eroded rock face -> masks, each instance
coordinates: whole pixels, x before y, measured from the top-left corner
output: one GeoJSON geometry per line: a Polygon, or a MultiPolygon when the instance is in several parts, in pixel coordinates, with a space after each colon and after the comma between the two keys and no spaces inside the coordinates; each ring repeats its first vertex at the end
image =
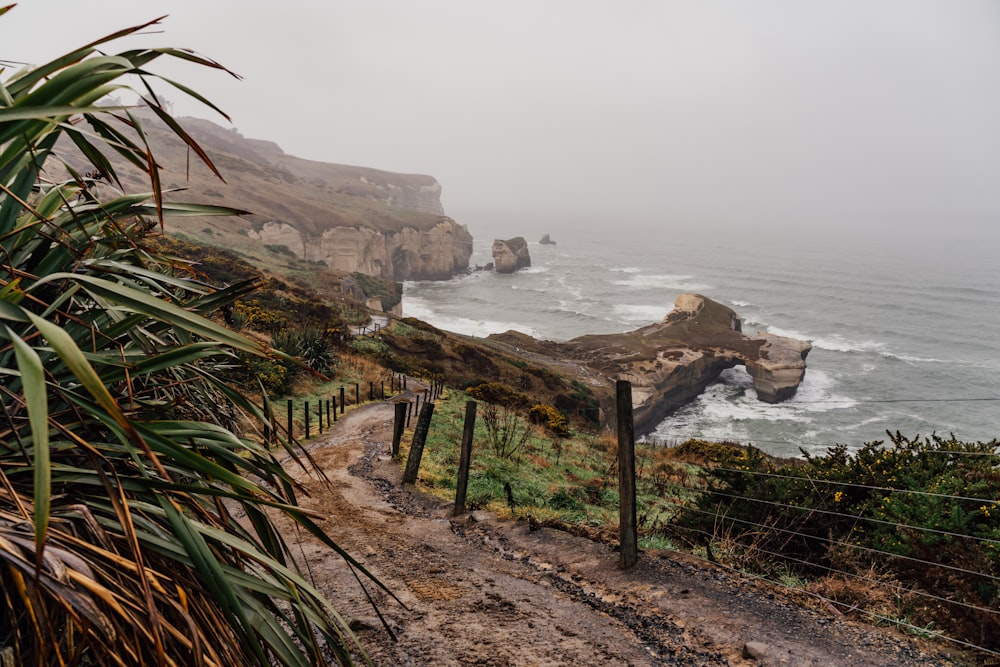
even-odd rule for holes
{"type": "Polygon", "coordinates": [[[421,231],[411,227],[405,227],[395,232],[386,233],[367,227],[334,226],[318,234],[306,234],[285,223],[266,223],[259,231],[250,234],[265,244],[284,245],[301,259],[325,262],[331,269],[348,273],[357,272],[397,281],[410,280],[442,280],[467,271],[472,251],[472,237],[467,228],[446,217],[442,217],[439,223],[429,230],[421,231]]]}
{"type": "Polygon", "coordinates": [[[506,274],[512,273],[522,268],[530,267],[531,263],[527,243],[523,237],[517,237],[507,240],[494,240],[492,247],[492,254],[496,272],[506,274]]]}

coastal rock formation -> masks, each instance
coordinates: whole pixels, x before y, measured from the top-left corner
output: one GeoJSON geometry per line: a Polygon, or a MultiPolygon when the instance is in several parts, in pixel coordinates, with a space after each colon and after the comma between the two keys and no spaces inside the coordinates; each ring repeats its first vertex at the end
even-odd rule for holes
{"type": "Polygon", "coordinates": [[[746,368],[754,380],[754,386],[759,400],[770,403],[776,403],[786,400],[794,395],[804,375],[805,369],[805,358],[811,348],[808,342],[778,336],[768,333],[761,333],[756,338],[764,341],[755,360],[744,360],[746,368]]]}
{"type": "Polygon", "coordinates": [[[492,247],[492,254],[496,272],[506,274],[512,273],[522,268],[531,267],[531,262],[526,240],[522,237],[517,237],[507,240],[494,240],[492,247]]]}
{"type": "Polygon", "coordinates": [[[554,245],[557,243],[551,239],[549,234],[544,234],[539,241],[539,245],[554,245]]]}
{"type": "Polygon", "coordinates": [[[447,217],[441,217],[436,225],[426,230],[404,227],[396,231],[384,231],[362,226],[335,226],[318,233],[308,233],[282,222],[270,222],[248,234],[266,245],[285,246],[301,259],[325,263],[331,269],[347,273],[358,272],[397,281],[410,280],[441,280],[466,271],[472,251],[472,238],[466,227],[447,217]]]}
{"type": "Polygon", "coordinates": [[[539,341],[513,331],[491,336],[491,340],[508,344],[537,361],[545,362],[589,385],[602,404],[602,420],[607,426],[613,418],[614,406],[613,386],[616,379],[627,379],[632,383],[633,412],[636,434],[648,433],[668,415],[696,397],[726,369],[743,364],[753,378],[758,398],[771,404],[793,396],[805,374],[805,359],[811,347],[810,343],[767,333],[749,336],[742,332],[741,319],[733,310],[701,295],[683,293],[676,300],[674,309],[660,322],[623,334],[588,335],[562,343],[539,341]]]}

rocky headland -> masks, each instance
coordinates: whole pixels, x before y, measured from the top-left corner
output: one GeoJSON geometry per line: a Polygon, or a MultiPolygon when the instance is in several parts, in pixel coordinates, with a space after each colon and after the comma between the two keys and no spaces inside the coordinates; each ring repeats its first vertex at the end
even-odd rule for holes
{"type": "Polygon", "coordinates": [[[509,274],[532,265],[526,240],[522,237],[515,237],[511,239],[505,240],[497,239],[493,241],[492,248],[493,263],[496,273],[509,274]]]}
{"type": "Polygon", "coordinates": [[[726,369],[743,364],[753,378],[758,399],[771,403],[781,402],[794,395],[805,374],[805,359],[812,346],[807,342],[766,333],[749,336],[743,333],[741,318],[731,309],[699,294],[681,294],[676,300],[674,309],[660,322],[627,333],[583,336],[565,342],[539,341],[516,331],[490,336],[489,340],[513,347],[516,351],[586,383],[602,405],[602,421],[606,426],[613,413],[615,379],[627,379],[632,384],[635,433],[646,434],[668,415],[696,397],[726,369]]]}

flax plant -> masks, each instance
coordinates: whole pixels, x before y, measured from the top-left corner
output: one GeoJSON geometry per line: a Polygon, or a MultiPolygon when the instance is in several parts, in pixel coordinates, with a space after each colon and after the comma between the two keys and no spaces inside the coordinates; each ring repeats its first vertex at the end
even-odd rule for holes
{"type": "Polygon", "coordinates": [[[267,411],[225,380],[239,353],[274,357],[278,353],[220,325],[214,315],[253,285],[211,290],[177,271],[176,263],[146,251],[142,241],[171,215],[232,215],[236,210],[165,201],[153,152],[133,109],[107,105],[108,96],[136,96],[211,169],[211,160],[168,112],[151,85],[157,80],[216,109],[202,95],[148,70],[161,59],[176,58],[227,72],[221,65],[183,49],[138,49],[105,56],[104,46],[159,21],[117,32],[41,66],[0,73],[0,562],[0,665],[289,665],[347,663],[359,649],[334,607],[298,572],[282,535],[294,528],[313,534],[357,567],[297,505],[294,484],[251,424],[269,425],[267,411]],[[126,195],[114,165],[124,162],[148,177],[149,192],[126,195]]]}

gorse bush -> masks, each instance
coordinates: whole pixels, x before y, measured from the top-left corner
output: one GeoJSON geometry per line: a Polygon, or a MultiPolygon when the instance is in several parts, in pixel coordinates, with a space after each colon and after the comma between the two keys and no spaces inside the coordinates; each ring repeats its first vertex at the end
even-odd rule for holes
{"type": "Polygon", "coordinates": [[[762,555],[756,566],[764,569],[776,554],[791,563],[795,572],[819,578],[832,570],[870,578],[872,572],[896,582],[905,590],[918,589],[938,599],[912,595],[901,598],[898,614],[920,625],[931,623],[955,636],[993,649],[1000,648],[1000,621],[995,613],[982,613],[1000,607],[1000,464],[996,441],[969,443],[938,436],[908,439],[897,432],[884,441],[869,442],[853,453],[840,444],[821,457],[804,453],[805,461],[778,461],[753,448],[736,448],[697,442],[685,443],[681,449],[712,462],[707,471],[708,489],[674,519],[678,534],[696,542],[724,539],[762,555]]]}
{"type": "MultiPolygon", "coordinates": [[[[271,417],[226,379],[239,354],[261,359],[282,359],[284,355],[219,325],[215,318],[255,286],[245,281],[217,291],[187,277],[187,267],[150,250],[145,241],[167,215],[236,215],[233,209],[165,202],[155,157],[143,129],[145,123],[163,123],[212,169],[211,160],[151,94],[157,60],[168,57],[222,70],[221,66],[184,49],[137,49],[104,56],[109,41],[148,29],[154,22],[115,33],[42,66],[0,73],[0,356],[0,398],[5,416],[0,433],[0,664],[67,665],[127,664],[298,665],[349,662],[353,636],[327,600],[299,573],[274,519],[277,515],[338,549],[297,504],[292,480],[253,430],[240,437],[237,424],[254,430],[271,417]],[[149,193],[123,194],[117,168],[140,170],[149,181],[149,193]],[[100,104],[109,94],[139,94],[144,111],[100,104]],[[125,87],[128,81],[142,83],[138,92],[125,87]]],[[[177,89],[207,103],[200,95],[175,83],[177,89]]]]}
{"type": "Polygon", "coordinates": [[[529,419],[534,423],[542,425],[553,434],[559,437],[568,437],[571,433],[566,417],[553,407],[545,404],[535,404],[529,411],[529,419]]]}

